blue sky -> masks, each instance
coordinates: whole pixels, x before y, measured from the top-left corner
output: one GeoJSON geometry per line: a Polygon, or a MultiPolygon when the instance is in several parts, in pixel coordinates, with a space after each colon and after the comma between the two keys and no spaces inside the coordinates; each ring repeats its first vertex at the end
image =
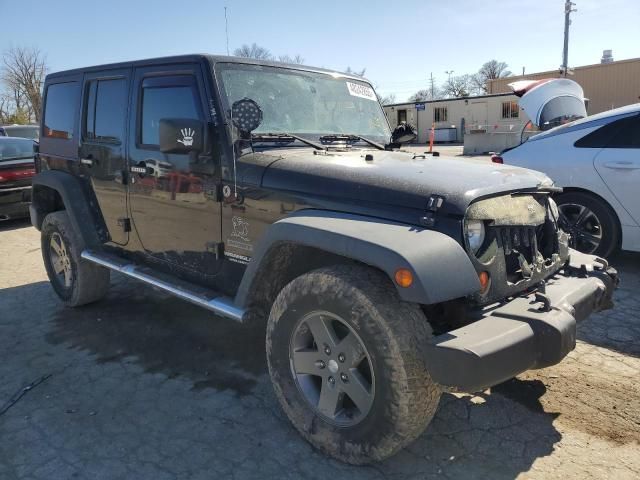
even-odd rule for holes
{"type": "MultiPolygon", "coordinates": [[[[520,73],[523,66],[530,72],[557,68],[561,64],[564,0],[496,0],[492,1],[464,0],[343,1],[225,0],[154,1],[118,0],[58,0],[53,2],[30,0],[0,0],[0,51],[11,45],[35,46],[46,53],[51,71],[116,61],[193,52],[226,53],[224,7],[228,6],[230,51],[244,43],[256,42],[276,54],[300,54],[309,65],[342,70],[349,66],[355,69],[366,68],[366,75],[382,94],[395,93],[399,102],[420,88],[426,88],[430,71],[440,83],[446,78],[445,70],[453,70],[455,75],[475,72],[484,61],[494,58],[507,62],[514,73],[520,73]]],[[[613,49],[614,59],[640,57],[640,0],[576,0],[578,12],[573,14],[569,63],[573,66],[598,63],[603,49],[613,49]]]]}

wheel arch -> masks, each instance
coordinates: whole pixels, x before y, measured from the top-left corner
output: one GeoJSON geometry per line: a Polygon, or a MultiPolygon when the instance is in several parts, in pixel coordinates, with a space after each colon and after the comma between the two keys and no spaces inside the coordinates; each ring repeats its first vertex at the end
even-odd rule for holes
{"type": "Polygon", "coordinates": [[[616,209],[612,206],[610,202],[603,197],[597,193],[591,190],[579,187],[563,187],[563,192],[557,195],[560,196],[566,193],[581,193],[593,197],[602,203],[611,213],[618,229],[618,234],[617,247],[619,248],[622,243],[623,232],[622,223],[616,209]]]}
{"type": "Polygon", "coordinates": [[[30,207],[31,224],[40,231],[45,216],[50,213],[61,210],[67,210],[72,226],[82,237],[87,246],[98,246],[108,239],[108,234],[102,218],[95,213],[98,209],[97,203],[86,190],[79,179],[69,173],[53,170],[47,170],[37,174],[33,179],[32,186],[32,203],[30,207]]]}
{"type": "Polygon", "coordinates": [[[238,306],[249,309],[259,306],[269,308],[279,291],[294,278],[306,272],[328,265],[358,263],[378,269],[389,277],[403,300],[421,304],[432,304],[468,295],[480,289],[477,274],[465,251],[455,240],[438,232],[363,216],[315,210],[305,210],[291,215],[271,225],[258,245],[239,286],[235,301],[238,306]],[[393,281],[395,271],[399,268],[407,268],[413,273],[414,281],[410,287],[402,288],[393,281]]]}

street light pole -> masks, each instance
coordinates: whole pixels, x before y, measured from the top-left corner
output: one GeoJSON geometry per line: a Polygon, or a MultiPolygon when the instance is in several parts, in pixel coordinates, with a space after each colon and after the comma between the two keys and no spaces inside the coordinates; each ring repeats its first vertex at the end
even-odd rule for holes
{"type": "Polygon", "coordinates": [[[561,72],[565,78],[567,77],[568,71],[568,57],[569,35],[569,29],[571,24],[570,15],[571,12],[575,12],[578,10],[571,8],[576,5],[569,0],[565,0],[565,8],[564,12],[565,16],[564,35],[563,60],[561,68],[561,72]]]}
{"type": "Polygon", "coordinates": [[[451,75],[455,72],[452,70],[448,70],[450,71],[445,71],[445,75],[446,74],[448,75],[448,79],[450,82],[451,78],[451,75]]]}

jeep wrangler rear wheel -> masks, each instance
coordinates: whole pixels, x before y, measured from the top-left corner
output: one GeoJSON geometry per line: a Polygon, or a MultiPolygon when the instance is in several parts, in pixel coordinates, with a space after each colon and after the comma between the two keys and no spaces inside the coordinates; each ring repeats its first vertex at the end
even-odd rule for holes
{"type": "Polygon", "coordinates": [[[96,301],[103,297],[109,288],[110,276],[110,270],[83,260],[80,255],[84,247],[82,240],[74,231],[67,214],[65,211],[57,211],[47,215],[43,221],[41,233],[41,249],[46,270],[50,281],[54,290],[67,306],[75,307],[96,301]]]}
{"type": "Polygon", "coordinates": [[[280,292],[271,310],[267,330],[267,354],[270,374],[279,402],[292,423],[309,442],[327,454],[349,463],[360,464],[383,460],[411,442],[423,432],[436,411],[441,391],[431,379],[424,365],[423,349],[431,334],[431,329],[419,306],[400,301],[395,289],[386,276],[371,268],[355,266],[335,266],[314,271],[296,278],[280,292]]]}

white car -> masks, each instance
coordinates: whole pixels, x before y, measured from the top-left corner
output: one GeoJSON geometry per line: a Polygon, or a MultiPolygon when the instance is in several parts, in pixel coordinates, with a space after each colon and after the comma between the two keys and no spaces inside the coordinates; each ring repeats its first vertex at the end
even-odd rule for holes
{"type": "MultiPolygon", "coordinates": [[[[625,250],[640,251],[640,103],[587,117],[555,127],[534,136],[515,148],[503,152],[495,161],[542,171],[552,178],[557,186],[563,187],[563,192],[555,197],[560,215],[560,225],[571,234],[572,247],[587,253],[592,253],[605,257],[620,247],[625,250]]],[[[537,123],[543,126],[544,121],[537,123]]]]}

